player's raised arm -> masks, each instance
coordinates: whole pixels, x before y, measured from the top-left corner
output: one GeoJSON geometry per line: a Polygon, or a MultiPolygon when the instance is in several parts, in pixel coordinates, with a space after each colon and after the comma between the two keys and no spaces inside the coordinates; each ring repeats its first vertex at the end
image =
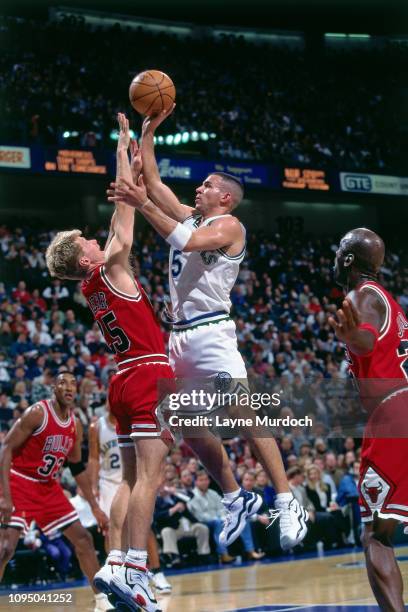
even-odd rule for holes
{"type": "MultiPolygon", "coordinates": [[[[134,210],[129,212],[129,208],[120,198],[115,200],[116,208],[114,214],[114,222],[112,228],[112,237],[105,251],[105,268],[112,281],[120,283],[123,271],[129,269],[128,259],[133,241],[134,217],[134,210]]],[[[123,181],[132,181],[132,173],[128,155],[128,151],[130,140],[129,123],[125,115],[119,112],[118,117],[119,126],[120,130],[117,148],[117,179],[116,183],[118,186],[123,185],[123,181]]],[[[137,144],[133,144],[133,163],[135,166],[138,157],[139,168],[141,165],[141,159],[140,154],[137,148],[137,144]]]]}
{"type": "Polygon", "coordinates": [[[343,302],[342,307],[337,312],[337,318],[329,317],[328,322],[333,328],[339,340],[345,343],[350,350],[357,355],[366,355],[372,352],[379,336],[380,332],[385,316],[385,306],[375,293],[368,289],[360,292],[352,291],[343,302]]]}
{"type": "Polygon", "coordinates": [[[7,524],[12,514],[13,506],[11,495],[9,478],[13,451],[19,448],[32,434],[42,424],[44,416],[44,408],[39,404],[35,404],[26,410],[20,418],[15,423],[6,436],[0,451],[0,480],[2,493],[0,497],[0,523],[7,524]]]}
{"type": "Polygon", "coordinates": [[[169,116],[174,109],[175,105],[167,111],[164,111],[158,115],[153,117],[146,117],[143,123],[141,148],[143,165],[143,175],[149,198],[166,214],[171,218],[177,221],[182,221],[193,214],[194,208],[182,204],[172,190],[166,185],[161,180],[154,150],[154,136],[156,128],[169,116]]]}
{"type": "Polygon", "coordinates": [[[238,220],[232,216],[227,216],[216,220],[210,225],[199,228],[193,232],[182,224],[171,218],[155,206],[147,196],[147,192],[141,176],[137,185],[123,180],[122,185],[112,183],[108,192],[108,200],[114,202],[121,200],[130,206],[137,208],[162,237],[175,249],[186,252],[208,250],[214,250],[220,248],[227,248],[236,242],[243,241],[242,229],[238,220]]]}

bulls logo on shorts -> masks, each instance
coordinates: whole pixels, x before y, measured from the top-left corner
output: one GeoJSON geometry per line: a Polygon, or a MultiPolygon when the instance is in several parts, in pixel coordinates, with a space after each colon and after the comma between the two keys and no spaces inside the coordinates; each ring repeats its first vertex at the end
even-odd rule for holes
{"type": "Polygon", "coordinates": [[[370,466],[365,473],[360,483],[360,492],[366,503],[372,511],[377,510],[381,510],[391,488],[385,479],[381,476],[370,466]]]}

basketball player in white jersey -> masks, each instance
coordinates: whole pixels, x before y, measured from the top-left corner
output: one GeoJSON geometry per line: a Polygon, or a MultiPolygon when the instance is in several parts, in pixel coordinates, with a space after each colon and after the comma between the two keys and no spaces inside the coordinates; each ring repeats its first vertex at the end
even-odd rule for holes
{"type": "MultiPolygon", "coordinates": [[[[113,202],[122,201],[138,209],[159,234],[171,245],[169,270],[173,329],[169,343],[170,362],[178,379],[210,379],[222,374],[236,380],[246,381],[247,375],[243,360],[238,350],[234,324],[229,315],[231,306],[230,293],[235,283],[245,251],[245,231],[238,219],[231,214],[243,197],[243,187],[236,177],[223,173],[211,173],[196,190],[195,208],[181,204],[171,189],[162,183],[155,158],[153,137],[156,127],[171,113],[167,112],[153,118],[147,118],[143,125],[142,151],[143,171],[136,184],[125,181],[120,185],[113,183],[108,191],[108,199],[113,202]]],[[[226,453],[218,438],[207,436],[186,440],[223,489],[226,520],[219,540],[228,545],[240,535],[247,519],[258,511],[262,500],[239,487],[229,466],[226,453]]],[[[279,450],[274,439],[250,436],[248,441],[270,476],[277,492],[276,509],[273,520],[280,514],[280,541],[283,549],[289,549],[300,543],[306,534],[307,513],[298,503],[290,491],[279,450]]]]}
{"type": "MultiPolygon", "coordinates": [[[[112,502],[122,480],[122,471],[120,450],[116,430],[116,420],[109,407],[108,402],[106,414],[90,425],[89,432],[89,450],[88,467],[95,496],[99,498],[99,504],[107,516],[109,516],[112,502]]],[[[160,563],[156,538],[152,530],[149,536],[147,548],[152,582],[158,592],[163,594],[171,592],[172,588],[160,568],[160,563]]],[[[105,549],[108,554],[111,549],[109,542],[109,535],[107,532],[105,542],[105,549]]],[[[116,528],[113,524],[111,529],[116,528]]]]}

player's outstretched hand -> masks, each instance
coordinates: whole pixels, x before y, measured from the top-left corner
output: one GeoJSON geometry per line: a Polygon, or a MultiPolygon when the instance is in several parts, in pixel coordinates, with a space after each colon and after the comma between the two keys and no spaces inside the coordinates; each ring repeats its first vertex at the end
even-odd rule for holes
{"type": "Polygon", "coordinates": [[[14,507],[11,499],[1,496],[0,499],[0,523],[4,524],[8,523],[11,517],[14,507]]]}
{"type": "Polygon", "coordinates": [[[97,521],[98,525],[99,528],[102,533],[106,533],[108,531],[109,523],[109,519],[105,513],[103,512],[99,506],[96,506],[92,508],[92,512],[97,521]]]}
{"type": "Polygon", "coordinates": [[[137,183],[142,167],[142,161],[141,150],[139,147],[136,139],[132,139],[130,142],[131,159],[131,163],[130,163],[133,182],[137,183]]]}
{"type": "Polygon", "coordinates": [[[140,175],[136,184],[130,182],[123,178],[118,182],[114,182],[110,184],[110,189],[107,189],[108,201],[115,203],[124,203],[137,209],[141,209],[148,200],[147,191],[143,181],[143,176],[140,175]]]}
{"type": "Polygon", "coordinates": [[[333,317],[329,317],[328,322],[334,330],[338,339],[347,344],[352,344],[357,332],[361,321],[357,311],[351,300],[346,298],[342,303],[342,307],[337,312],[337,320],[333,317]]]}
{"type": "Polygon", "coordinates": [[[158,126],[174,111],[176,104],[174,103],[168,110],[164,110],[158,114],[151,116],[146,116],[143,122],[142,129],[142,137],[148,133],[154,133],[158,126]]]}
{"type": "Polygon", "coordinates": [[[130,142],[130,138],[129,121],[126,116],[126,115],[122,113],[118,113],[117,117],[119,126],[119,135],[117,149],[118,151],[123,149],[127,151],[130,142]]]}

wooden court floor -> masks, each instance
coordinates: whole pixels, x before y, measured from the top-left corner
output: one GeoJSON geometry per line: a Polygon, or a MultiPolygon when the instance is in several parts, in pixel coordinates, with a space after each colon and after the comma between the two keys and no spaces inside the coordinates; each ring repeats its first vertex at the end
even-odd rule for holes
{"type": "MultiPolygon", "coordinates": [[[[173,587],[173,595],[160,597],[160,602],[163,612],[248,612],[304,610],[324,611],[326,607],[320,604],[328,604],[327,610],[334,612],[370,612],[377,609],[367,581],[362,553],[347,553],[341,555],[317,557],[299,560],[267,563],[258,563],[240,567],[175,575],[169,577],[173,587]]],[[[0,610],[19,610],[23,611],[46,610],[50,612],[68,612],[75,610],[90,612],[94,609],[91,590],[85,586],[71,590],[73,597],[73,605],[40,604],[10,604],[8,596],[0,596],[0,610]]],[[[396,549],[406,589],[406,598],[408,601],[408,547],[400,547],[396,549]]]]}

